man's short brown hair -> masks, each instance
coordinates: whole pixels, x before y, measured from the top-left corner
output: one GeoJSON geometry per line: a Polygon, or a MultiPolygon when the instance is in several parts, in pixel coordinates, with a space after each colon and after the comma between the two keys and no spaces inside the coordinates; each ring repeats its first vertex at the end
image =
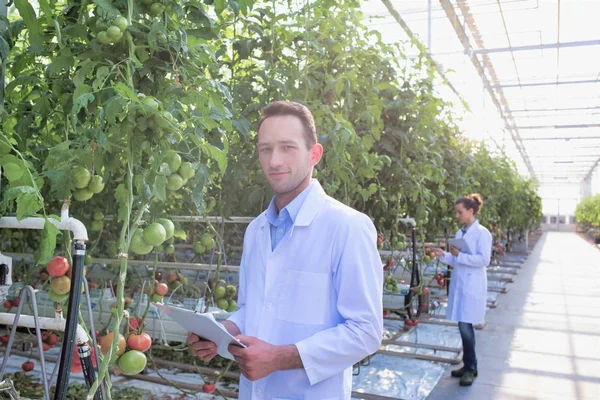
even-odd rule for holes
{"type": "Polygon", "coordinates": [[[304,135],[307,147],[309,149],[317,143],[317,135],[313,115],[307,107],[299,103],[287,101],[275,101],[263,108],[261,118],[258,124],[257,132],[259,130],[262,124],[267,118],[275,116],[286,116],[291,115],[297,117],[301,122],[304,128],[304,135]]]}

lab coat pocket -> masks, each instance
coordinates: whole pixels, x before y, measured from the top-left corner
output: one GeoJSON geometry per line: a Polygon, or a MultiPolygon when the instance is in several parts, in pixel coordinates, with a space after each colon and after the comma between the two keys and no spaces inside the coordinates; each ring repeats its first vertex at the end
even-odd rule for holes
{"type": "Polygon", "coordinates": [[[329,287],[330,283],[328,274],[308,272],[296,270],[288,270],[281,296],[281,301],[277,313],[277,319],[298,324],[309,325],[322,325],[325,323],[327,311],[327,304],[329,300],[329,287]]]}
{"type": "Polygon", "coordinates": [[[474,273],[467,273],[465,276],[465,284],[463,289],[465,293],[470,296],[478,298],[481,297],[483,291],[482,286],[484,283],[482,279],[474,273]]]}

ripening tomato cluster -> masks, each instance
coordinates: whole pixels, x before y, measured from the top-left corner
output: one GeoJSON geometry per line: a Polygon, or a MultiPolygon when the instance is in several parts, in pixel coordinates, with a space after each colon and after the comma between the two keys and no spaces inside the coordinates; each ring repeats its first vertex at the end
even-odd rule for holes
{"type": "Polygon", "coordinates": [[[118,16],[115,18],[110,18],[102,16],[98,16],[96,17],[90,18],[88,25],[95,33],[99,43],[106,45],[119,42],[122,38],[125,31],[128,27],[128,22],[126,18],[122,16],[118,16]]]}
{"type": "MultiPolygon", "coordinates": [[[[144,255],[150,253],[154,248],[162,246],[165,241],[173,241],[175,226],[171,220],[164,218],[160,218],[143,229],[139,228],[133,234],[130,246],[132,252],[139,255],[144,255]]],[[[174,251],[174,248],[170,250],[174,251]]]]}
{"type": "Polygon", "coordinates": [[[210,233],[206,232],[207,233],[202,234],[200,238],[193,243],[194,250],[198,255],[202,255],[203,254],[208,250],[213,249],[215,245],[215,241],[213,237],[210,233]]]}
{"type": "Polygon", "coordinates": [[[100,193],[104,188],[105,184],[104,184],[102,176],[98,175],[92,175],[88,169],[82,166],[73,167],[70,172],[71,183],[75,189],[73,192],[73,198],[77,201],[85,202],[90,199],[96,194],[100,193]]]}
{"type": "MultiPolygon", "coordinates": [[[[143,321],[141,317],[130,318],[127,327],[127,340],[124,335],[119,333],[117,341],[117,348],[111,359],[111,364],[115,364],[115,374],[134,375],[138,374],[144,370],[147,363],[147,359],[144,353],[149,350],[152,344],[152,339],[147,333],[143,332],[143,321]]],[[[113,343],[115,336],[113,332],[110,332],[98,339],[102,354],[106,356],[113,343]]]]}

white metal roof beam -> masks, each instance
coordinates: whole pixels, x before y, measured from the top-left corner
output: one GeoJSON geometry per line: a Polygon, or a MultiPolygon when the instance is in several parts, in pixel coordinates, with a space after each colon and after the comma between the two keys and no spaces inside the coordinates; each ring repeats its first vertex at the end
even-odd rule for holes
{"type": "MultiPolygon", "coordinates": [[[[530,162],[526,151],[522,142],[514,120],[510,114],[505,111],[509,108],[508,103],[501,89],[495,91],[490,87],[490,83],[486,74],[486,70],[489,71],[493,83],[497,83],[499,80],[490,59],[487,55],[483,55],[481,63],[475,55],[469,54],[473,48],[470,42],[466,31],[464,27],[461,23],[452,3],[448,0],[439,0],[441,5],[445,12],[449,21],[456,33],[471,61],[484,83],[484,86],[489,93],[491,98],[499,113],[503,119],[506,127],[510,134],[516,147],[520,154],[532,177],[535,178],[535,172],[530,162]]],[[[484,47],[483,42],[476,26],[475,26],[468,6],[464,0],[458,0],[458,4],[474,37],[478,47],[484,47]]]]}
{"type": "Polygon", "coordinates": [[[522,140],[527,141],[543,141],[562,140],[568,141],[573,140],[599,140],[600,136],[595,136],[583,137],[579,136],[581,137],[538,137],[522,138],[522,140]]]}
{"type": "Polygon", "coordinates": [[[600,106],[592,106],[588,107],[582,107],[560,108],[549,108],[527,109],[518,109],[514,110],[510,109],[506,111],[513,113],[522,112],[530,113],[533,112],[555,112],[566,111],[589,110],[593,110],[600,109],[600,106]]]}
{"type": "Polygon", "coordinates": [[[507,52],[523,51],[527,51],[549,49],[566,48],[571,47],[594,46],[600,45],[600,40],[588,40],[586,41],[578,41],[568,42],[554,43],[534,45],[530,45],[509,47],[486,49],[482,49],[472,50],[471,53],[475,55],[480,54],[485,54],[507,52]]]}
{"type": "Polygon", "coordinates": [[[496,89],[505,88],[529,87],[544,86],[560,85],[581,84],[594,84],[600,82],[598,79],[590,79],[588,80],[562,81],[542,82],[523,83],[521,84],[518,83],[514,84],[500,84],[492,85],[492,88],[496,89]]]}
{"type": "Polygon", "coordinates": [[[544,125],[522,126],[517,127],[522,130],[541,129],[571,129],[592,128],[596,128],[600,127],[600,124],[567,124],[563,125],[544,125]]]}

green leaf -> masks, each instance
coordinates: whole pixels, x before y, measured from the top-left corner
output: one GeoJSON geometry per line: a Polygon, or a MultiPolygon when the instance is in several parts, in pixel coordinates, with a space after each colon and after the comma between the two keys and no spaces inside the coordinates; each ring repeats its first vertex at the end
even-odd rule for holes
{"type": "Polygon", "coordinates": [[[245,118],[242,118],[238,119],[234,119],[232,122],[233,127],[241,134],[245,137],[249,137],[250,133],[251,123],[245,118]]]}
{"type": "Polygon", "coordinates": [[[113,6],[109,0],[94,0],[94,2],[101,10],[101,14],[104,14],[110,17],[116,17],[120,15],[121,15],[118,9],[117,9],[113,6]]]}
{"type": "Polygon", "coordinates": [[[131,88],[124,83],[123,82],[119,82],[113,86],[113,88],[117,94],[118,94],[125,99],[132,100],[130,101],[139,102],[138,98],[135,93],[131,90],[131,88]]]}
{"type": "Polygon", "coordinates": [[[227,165],[227,157],[225,152],[215,146],[208,143],[204,143],[203,148],[209,156],[216,161],[219,168],[221,172],[225,172],[227,165]]]}
{"type": "Polygon", "coordinates": [[[191,196],[197,211],[201,216],[204,212],[204,202],[203,204],[204,189],[209,177],[209,171],[205,165],[199,165],[196,171],[195,179],[196,181],[196,185],[191,196]]]}
{"type": "Polygon", "coordinates": [[[3,172],[9,181],[14,181],[20,179],[21,177],[24,173],[24,169],[21,165],[14,163],[7,163],[2,166],[3,172]]]}
{"type": "Polygon", "coordinates": [[[117,115],[123,111],[125,106],[125,101],[122,97],[118,96],[114,96],[105,103],[105,118],[108,123],[113,124],[116,120],[117,115]]]}
{"type": "MultiPolygon", "coordinates": [[[[78,87],[84,84],[86,80],[88,75],[95,67],[99,63],[96,61],[92,61],[88,59],[81,63],[73,79],[75,86],[78,87]]],[[[77,97],[77,92],[75,92],[74,97],[77,97]]]]}
{"type": "Polygon", "coordinates": [[[40,252],[39,258],[37,264],[45,265],[52,259],[56,246],[56,238],[59,233],[59,229],[46,218],[43,229],[41,237],[40,252]]]}
{"type": "Polygon", "coordinates": [[[76,129],[78,118],[77,120],[77,115],[81,109],[86,108],[89,103],[93,102],[95,98],[92,93],[85,93],[77,98],[73,105],[71,112],[71,118],[72,126],[74,130],[76,129]]]}
{"type": "Polygon", "coordinates": [[[148,34],[148,42],[150,50],[154,51],[159,49],[159,48],[156,41],[157,39],[158,34],[160,33],[165,37],[168,35],[164,26],[161,22],[157,21],[155,21],[152,25],[150,32],[148,34]]]}
{"type": "Polygon", "coordinates": [[[176,228],[173,235],[175,239],[176,238],[186,241],[187,241],[187,234],[184,230],[178,228],[177,230],[176,228]]]}
{"type": "Polygon", "coordinates": [[[106,66],[100,66],[96,72],[96,78],[94,81],[92,86],[94,91],[100,90],[103,85],[106,78],[110,73],[110,69],[106,66]]]}
{"type": "Polygon", "coordinates": [[[60,74],[63,70],[68,71],[74,64],[74,59],[72,55],[68,54],[64,54],[55,58],[52,63],[48,66],[48,70],[51,75],[56,75],[60,74]]]}
{"type": "Polygon", "coordinates": [[[15,0],[14,3],[18,10],[20,15],[28,28],[30,45],[33,51],[38,54],[42,54],[44,50],[44,44],[41,27],[37,19],[37,17],[33,8],[28,0],[15,0]]]}
{"type": "Polygon", "coordinates": [[[166,193],[167,177],[163,175],[158,175],[156,178],[155,184],[154,184],[152,193],[158,200],[162,202],[166,201],[166,193]]]}
{"type": "Polygon", "coordinates": [[[53,19],[54,15],[51,8],[49,3],[48,0],[38,0],[40,7],[43,12],[47,22],[50,26],[54,24],[53,19]]]}
{"type": "Polygon", "coordinates": [[[30,186],[26,186],[27,190],[17,196],[17,220],[21,220],[25,218],[30,217],[36,213],[44,207],[44,204],[40,195],[38,191],[34,188],[30,186]]]}

